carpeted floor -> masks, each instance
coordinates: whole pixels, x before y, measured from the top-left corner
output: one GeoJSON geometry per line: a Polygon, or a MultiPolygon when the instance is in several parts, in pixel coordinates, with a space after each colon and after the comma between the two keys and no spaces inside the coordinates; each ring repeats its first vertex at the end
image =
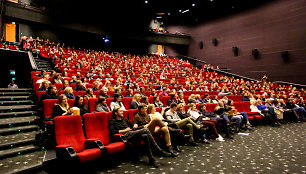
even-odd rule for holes
{"type": "Polygon", "coordinates": [[[143,174],[150,173],[154,174],[171,173],[175,174],[186,173],[231,174],[229,173],[237,174],[244,173],[249,174],[256,173],[283,174],[281,173],[299,174],[306,173],[306,156],[305,152],[306,140],[306,123],[289,123],[280,127],[260,126],[256,126],[256,129],[245,133],[249,133],[249,135],[234,135],[234,139],[223,142],[219,142],[211,140],[211,145],[201,144],[197,147],[186,146],[182,146],[183,151],[177,158],[171,158],[155,157],[161,164],[159,168],[153,168],[148,165],[148,159],[144,156],[133,153],[129,155],[136,157],[126,157],[126,154],[121,154],[113,157],[105,161],[103,165],[99,162],[84,168],[78,172],[84,171],[86,173],[139,173],[143,174]]]}

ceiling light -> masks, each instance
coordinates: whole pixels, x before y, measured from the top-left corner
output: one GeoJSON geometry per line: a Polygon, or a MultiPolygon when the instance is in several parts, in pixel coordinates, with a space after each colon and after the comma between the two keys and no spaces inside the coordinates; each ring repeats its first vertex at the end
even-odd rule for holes
{"type": "Polygon", "coordinates": [[[143,2],[145,2],[146,5],[148,2],[147,0],[143,2]]]}
{"type": "Polygon", "coordinates": [[[179,12],[182,12],[182,10],[179,10],[179,12]]]}
{"type": "Polygon", "coordinates": [[[196,6],[194,5],[196,4],[192,4],[192,7],[196,6]]]}

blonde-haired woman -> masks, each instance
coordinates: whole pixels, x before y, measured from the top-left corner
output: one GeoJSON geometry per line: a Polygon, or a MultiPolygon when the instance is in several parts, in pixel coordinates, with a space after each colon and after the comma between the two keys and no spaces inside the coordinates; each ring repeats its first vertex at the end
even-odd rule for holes
{"type": "Polygon", "coordinates": [[[67,95],[61,94],[58,98],[58,102],[55,106],[52,111],[51,117],[53,118],[59,116],[71,115],[73,112],[72,108],[69,107],[68,100],[66,96],[67,95]]]}
{"type": "Polygon", "coordinates": [[[113,86],[112,88],[111,83],[108,79],[107,81],[106,79],[105,84],[103,87],[105,90],[106,88],[107,93],[109,91],[113,91],[113,86]]]}
{"type": "Polygon", "coordinates": [[[133,97],[132,101],[130,105],[130,108],[128,109],[138,109],[139,103],[140,105],[141,95],[139,94],[135,94],[133,97]]]}

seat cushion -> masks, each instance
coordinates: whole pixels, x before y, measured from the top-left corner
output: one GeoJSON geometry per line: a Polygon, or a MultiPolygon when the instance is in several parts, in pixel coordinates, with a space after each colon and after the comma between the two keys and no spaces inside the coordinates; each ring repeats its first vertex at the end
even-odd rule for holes
{"type": "Polygon", "coordinates": [[[106,150],[107,148],[107,153],[110,154],[117,153],[115,152],[123,151],[125,148],[125,146],[123,142],[114,142],[116,143],[112,143],[105,146],[106,150]]]}
{"type": "Polygon", "coordinates": [[[102,157],[101,156],[101,150],[97,148],[92,148],[94,149],[87,149],[78,153],[77,152],[77,156],[78,156],[81,163],[89,161],[94,159],[102,157]]]}

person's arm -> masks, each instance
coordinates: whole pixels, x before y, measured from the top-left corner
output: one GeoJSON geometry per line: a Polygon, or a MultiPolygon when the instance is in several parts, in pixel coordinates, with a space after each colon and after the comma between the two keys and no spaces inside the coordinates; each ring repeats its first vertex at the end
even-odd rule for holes
{"type": "Polygon", "coordinates": [[[178,119],[173,118],[173,116],[168,112],[166,112],[165,116],[166,114],[166,119],[171,122],[175,122],[180,120],[178,119]]]}

